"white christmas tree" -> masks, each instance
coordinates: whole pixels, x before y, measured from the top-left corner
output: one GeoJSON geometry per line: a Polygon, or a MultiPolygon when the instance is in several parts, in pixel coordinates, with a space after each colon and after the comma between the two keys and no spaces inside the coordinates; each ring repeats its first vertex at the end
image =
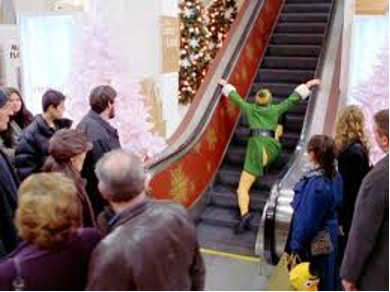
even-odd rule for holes
{"type": "Polygon", "coordinates": [[[116,116],[111,122],[118,130],[122,146],[145,159],[152,157],[166,147],[164,139],[152,134],[152,126],[149,122],[150,117],[149,110],[145,104],[145,98],[140,93],[141,88],[140,83],[135,80],[130,80],[126,60],[121,59],[119,49],[114,46],[115,39],[110,34],[107,25],[107,16],[104,10],[107,1],[95,0],[92,11],[85,16],[82,30],[73,52],[72,68],[69,80],[69,101],[67,101],[67,108],[72,118],[77,122],[88,112],[89,108],[88,98],[91,90],[98,85],[110,85],[119,93],[116,102],[116,116]]]}
{"type": "Polygon", "coordinates": [[[371,160],[375,163],[383,156],[383,152],[379,148],[375,142],[375,139],[373,131],[373,117],[377,111],[389,108],[389,40],[385,39],[385,44],[378,55],[376,64],[374,64],[373,72],[371,76],[352,89],[352,94],[351,103],[359,105],[362,109],[364,111],[367,123],[367,132],[369,135],[371,143],[371,160]]]}

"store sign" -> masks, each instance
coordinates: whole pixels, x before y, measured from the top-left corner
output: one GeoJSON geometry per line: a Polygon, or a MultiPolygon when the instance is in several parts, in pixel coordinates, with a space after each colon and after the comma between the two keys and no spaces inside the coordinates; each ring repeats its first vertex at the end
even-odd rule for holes
{"type": "Polygon", "coordinates": [[[178,72],[180,69],[179,65],[180,55],[180,27],[179,18],[165,16],[161,18],[161,26],[162,48],[162,73],[167,73],[178,72]]]}
{"type": "Polygon", "coordinates": [[[9,86],[13,87],[20,88],[21,83],[20,76],[20,50],[18,36],[18,31],[16,25],[0,25],[0,86],[9,86]]]}

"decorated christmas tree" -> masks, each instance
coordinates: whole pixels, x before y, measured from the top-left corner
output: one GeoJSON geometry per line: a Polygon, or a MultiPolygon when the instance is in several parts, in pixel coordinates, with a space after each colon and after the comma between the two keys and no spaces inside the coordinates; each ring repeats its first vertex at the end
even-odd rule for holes
{"type": "Polygon", "coordinates": [[[373,129],[373,117],[377,111],[389,108],[389,40],[385,39],[385,44],[378,55],[377,60],[370,77],[354,88],[352,90],[352,94],[351,103],[359,105],[362,109],[364,111],[367,123],[367,132],[369,135],[371,143],[371,160],[376,163],[383,155],[383,153],[376,144],[373,129]]]}
{"type": "Polygon", "coordinates": [[[179,83],[179,101],[184,104],[188,104],[192,101],[206,74],[211,57],[209,47],[210,37],[211,35],[207,28],[209,21],[204,6],[200,0],[180,0],[180,7],[181,29],[181,49],[179,83]]]}
{"type": "Polygon", "coordinates": [[[211,33],[211,42],[210,46],[212,58],[215,57],[219,49],[222,45],[231,26],[237,14],[237,5],[236,0],[215,0],[213,4],[209,7],[208,13],[210,20],[209,26],[209,30],[211,33]]]}
{"type": "Polygon", "coordinates": [[[92,10],[84,20],[82,31],[74,48],[71,73],[69,80],[69,86],[70,92],[68,93],[67,110],[73,119],[77,122],[88,112],[89,108],[88,96],[91,90],[98,85],[110,85],[117,91],[118,95],[116,101],[116,117],[110,121],[118,130],[122,146],[143,158],[151,157],[165,147],[165,141],[161,138],[151,133],[152,126],[149,122],[150,117],[149,110],[145,105],[145,98],[140,94],[141,88],[140,83],[129,78],[129,69],[126,65],[126,61],[120,58],[119,49],[114,43],[115,39],[110,34],[107,27],[107,17],[103,9],[107,1],[97,0],[92,10]]]}

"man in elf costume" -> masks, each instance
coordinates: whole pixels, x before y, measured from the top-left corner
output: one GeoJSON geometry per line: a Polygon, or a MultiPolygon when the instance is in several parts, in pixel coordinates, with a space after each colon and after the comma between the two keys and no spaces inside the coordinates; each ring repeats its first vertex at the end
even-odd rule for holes
{"type": "Polygon", "coordinates": [[[241,220],[234,230],[238,234],[242,233],[249,229],[250,222],[253,216],[249,211],[250,198],[249,191],[258,176],[264,176],[264,168],[275,162],[280,156],[282,149],[279,140],[280,134],[276,133],[278,126],[278,121],[280,117],[292,107],[298,104],[309,96],[311,92],[311,88],[320,85],[320,80],[314,79],[296,87],[294,91],[289,98],[278,104],[272,104],[272,93],[266,89],[262,89],[256,94],[256,103],[250,103],[243,100],[237,92],[234,86],[228,84],[225,80],[221,80],[219,84],[223,86],[223,94],[228,97],[235,103],[240,106],[241,110],[247,115],[249,126],[251,130],[251,136],[248,141],[244,169],[242,173],[237,191],[241,220]]]}

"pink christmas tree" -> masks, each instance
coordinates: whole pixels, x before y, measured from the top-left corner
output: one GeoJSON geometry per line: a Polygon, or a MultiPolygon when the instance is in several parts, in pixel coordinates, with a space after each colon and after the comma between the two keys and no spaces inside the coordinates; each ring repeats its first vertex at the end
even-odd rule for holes
{"type": "Polygon", "coordinates": [[[118,96],[116,100],[116,117],[109,122],[118,129],[122,146],[138,155],[144,159],[150,158],[165,148],[166,144],[164,139],[151,133],[152,126],[149,122],[150,117],[149,110],[145,104],[145,98],[140,93],[141,88],[140,83],[129,78],[129,69],[126,65],[126,61],[120,58],[120,54],[118,48],[114,45],[115,39],[110,35],[107,25],[107,16],[103,9],[106,1],[99,0],[95,2],[96,5],[89,14],[85,16],[82,30],[73,52],[72,68],[69,80],[69,100],[67,103],[67,108],[72,118],[77,122],[89,111],[89,104],[88,99],[90,91],[96,86],[105,84],[110,85],[118,91],[118,96]]]}
{"type": "Polygon", "coordinates": [[[377,111],[389,108],[389,40],[385,39],[385,44],[378,55],[377,61],[374,65],[372,76],[354,88],[352,90],[352,103],[360,106],[364,112],[367,123],[367,132],[369,135],[371,143],[371,160],[375,163],[383,157],[383,152],[380,150],[375,141],[375,137],[373,131],[373,117],[377,111]]]}

